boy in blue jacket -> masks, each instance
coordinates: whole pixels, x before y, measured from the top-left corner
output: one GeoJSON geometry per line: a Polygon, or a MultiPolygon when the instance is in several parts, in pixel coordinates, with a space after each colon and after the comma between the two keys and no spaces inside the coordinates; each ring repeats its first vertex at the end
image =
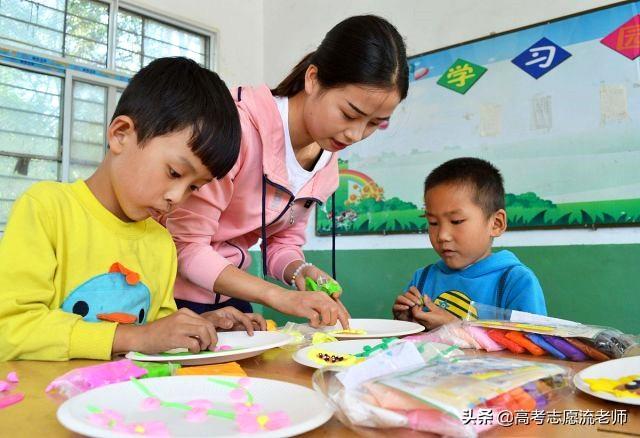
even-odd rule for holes
{"type": "Polygon", "coordinates": [[[430,243],[442,259],[436,263],[417,270],[414,274],[404,294],[398,296],[393,306],[394,318],[405,320],[415,320],[430,329],[466,316],[478,317],[477,310],[472,302],[508,309],[546,315],[544,295],[536,275],[508,250],[491,253],[493,240],[505,232],[507,224],[503,180],[499,171],[489,162],[475,158],[458,158],[446,162],[432,171],[425,180],[424,197],[430,243]]]}

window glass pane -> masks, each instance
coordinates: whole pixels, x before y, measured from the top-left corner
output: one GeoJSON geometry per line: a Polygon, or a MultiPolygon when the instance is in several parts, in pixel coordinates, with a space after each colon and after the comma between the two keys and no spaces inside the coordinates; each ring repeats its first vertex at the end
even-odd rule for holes
{"type": "Polygon", "coordinates": [[[13,202],[24,190],[37,180],[55,180],[59,178],[59,162],[61,139],[60,125],[62,82],[62,78],[27,71],[17,68],[0,65],[0,232],[4,229],[6,218],[13,202]]]}
{"type": "Polygon", "coordinates": [[[81,62],[93,64],[104,67],[107,65],[107,51],[109,8],[108,4],[85,0],[69,0],[68,4],[67,23],[65,42],[65,57],[81,62]]]}
{"type": "MultiPolygon", "coordinates": [[[[107,87],[76,81],[73,86],[72,122],[71,127],[71,144],[70,151],[71,163],[81,163],[95,169],[104,156],[106,107],[107,87]]],[[[77,179],[70,176],[70,180],[77,179]]]]}
{"type": "Polygon", "coordinates": [[[61,55],[63,42],[64,22],[65,0],[1,0],[0,5],[0,44],[6,44],[49,54],[61,55]]]}
{"type": "Polygon", "coordinates": [[[61,135],[60,128],[62,79],[57,77],[27,71],[16,68],[0,65],[0,152],[47,156],[57,159],[59,152],[61,135]]]}
{"type": "Polygon", "coordinates": [[[115,52],[115,65],[118,70],[134,73],[156,58],[168,56],[187,56],[202,65],[207,65],[207,37],[191,32],[148,18],[123,10],[118,12],[117,45],[115,52]]]}
{"type": "Polygon", "coordinates": [[[154,59],[165,56],[186,56],[194,60],[202,65],[206,63],[206,56],[205,37],[150,19],[146,19],[144,31],[144,56],[154,59]]]}
{"type": "Polygon", "coordinates": [[[141,16],[126,11],[120,10],[118,13],[116,37],[117,41],[115,53],[115,65],[118,70],[134,73],[138,71],[141,67],[142,53],[142,35],[143,21],[141,16]]]}
{"type": "Polygon", "coordinates": [[[80,179],[86,180],[93,174],[96,169],[96,166],[91,165],[71,164],[69,174],[69,181],[74,181],[80,179]]]}

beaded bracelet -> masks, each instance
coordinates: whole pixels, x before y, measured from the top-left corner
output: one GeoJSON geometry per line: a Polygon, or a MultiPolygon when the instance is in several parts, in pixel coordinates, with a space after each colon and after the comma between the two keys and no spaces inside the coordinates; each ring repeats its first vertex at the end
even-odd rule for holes
{"type": "Polygon", "coordinates": [[[313,264],[309,262],[304,262],[296,268],[296,269],[293,273],[291,278],[290,285],[295,287],[295,280],[296,278],[304,268],[309,266],[313,266],[313,264]]]}

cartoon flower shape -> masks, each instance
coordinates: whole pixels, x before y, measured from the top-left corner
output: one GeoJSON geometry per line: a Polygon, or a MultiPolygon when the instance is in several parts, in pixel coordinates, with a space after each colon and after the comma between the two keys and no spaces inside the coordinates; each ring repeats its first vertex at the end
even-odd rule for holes
{"type": "Polygon", "coordinates": [[[168,437],[170,434],[169,430],[164,422],[160,421],[151,421],[147,422],[138,422],[127,424],[123,424],[113,429],[119,432],[128,433],[137,435],[154,436],[168,437]]]}
{"type": "Polygon", "coordinates": [[[246,390],[242,388],[237,388],[232,390],[229,394],[230,398],[234,400],[240,401],[244,401],[246,398],[246,390]]]}
{"type": "Polygon", "coordinates": [[[158,409],[161,405],[161,400],[155,397],[147,397],[142,400],[140,407],[141,410],[146,411],[152,411],[158,409]]]}
{"type": "Polygon", "coordinates": [[[233,406],[236,414],[258,414],[262,409],[262,405],[247,402],[245,403],[234,403],[233,406]]]}
{"type": "Polygon", "coordinates": [[[186,413],[185,418],[187,421],[194,422],[203,422],[207,420],[208,416],[208,410],[212,408],[213,404],[210,400],[202,399],[196,399],[185,403],[192,408],[186,413]]]}
{"type": "Polygon", "coordinates": [[[93,413],[89,415],[88,420],[95,425],[103,427],[114,428],[119,425],[123,424],[123,415],[116,411],[105,409],[98,413],[93,413]]]}
{"type": "Polygon", "coordinates": [[[282,411],[278,411],[268,414],[257,415],[249,413],[241,413],[236,416],[236,423],[240,431],[244,433],[254,433],[263,430],[276,430],[290,425],[290,420],[287,414],[282,411]]]}

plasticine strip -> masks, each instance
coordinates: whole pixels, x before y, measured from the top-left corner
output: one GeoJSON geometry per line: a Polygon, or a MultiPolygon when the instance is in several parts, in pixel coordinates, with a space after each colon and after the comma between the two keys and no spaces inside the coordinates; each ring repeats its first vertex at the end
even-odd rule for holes
{"type": "Polygon", "coordinates": [[[596,349],[590,346],[575,338],[565,338],[566,341],[578,349],[591,358],[597,361],[602,361],[611,360],[608,356],[596,349]]]}
{"type": "Polygon", "coordinates": [[[527,339],[521,332],[513,331],[508,331],[505,335],[507,339],[512,341],[524,348],[528,351],[535,356],[541,356],[546,354],[545,350],[541,348],[534,343],[527,339]]]}
{"type": "Polygon", "coordinates": [[[247,374],[237,362],[230,362],[228,363],[193,366],[180,368],[176,372],[177,375],[215,375],[232,376],[247,377],[247,374]]]}
{"type": "Polygon", "coordinates": [[[511,352],[520,354],[526,351],[524,348],[505,337],[504,331],[497,329],[490,329],[487,333],[492,340],[510,350],[511,352]]]}
{"type": "Polygon", "coordinates": [[[487,330],[481,327],[471,326],[464,325],[463,327],[466,332],[468,332],[477,343],[488,352],[504,350],[504,347],[497,343],[487,335],[487,330]]]}
{"type": "Polygon", "coordinates": [[[535,400],[537,409],[542,409],[548,405],[548,401],[547,399],[535,382],[530,382],[521,387],[535,400]]]}
{"type": "Polygon", "coordinates": [[[532,342],[540,347],[553,356],[557,358],[562,360],[566,360],[567,356],[562,352],[546,341],[540,334],[532,333],[525,333],[525,336],[532,342]]]}
{"type": "Polygon", "coordinates": [[[14,393],[1,398],[0,399],[0,409],[2,409],[18,403],[22,401],[24,398],[24,394],[22,393],[14,393]]]}
{"type": "Polygon", "coordinates": [[[588,359],[586,355],[562,338],[548,335],[542,335],[545,340],[562,352],[572,361],[584,361],[588,359]]]}

